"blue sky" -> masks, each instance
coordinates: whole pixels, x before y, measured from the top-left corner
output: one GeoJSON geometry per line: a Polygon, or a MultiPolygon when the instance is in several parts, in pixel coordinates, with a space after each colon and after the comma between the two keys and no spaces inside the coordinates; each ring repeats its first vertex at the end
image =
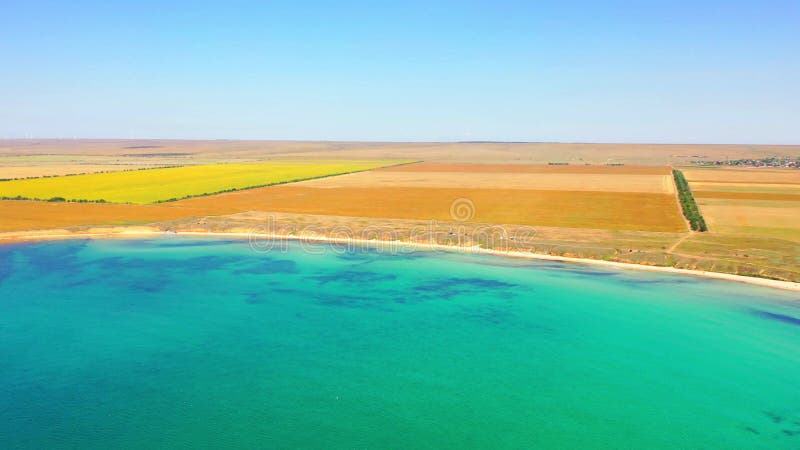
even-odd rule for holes
{"type": "Polygon", "coordinates": [[[457,140],[707,143],[800,143],[800,1],[650,2],[416,2],[170,2],[20,2],[4,0],[0,5],[0,137],[189,138],[446,141],[457,140]]]}

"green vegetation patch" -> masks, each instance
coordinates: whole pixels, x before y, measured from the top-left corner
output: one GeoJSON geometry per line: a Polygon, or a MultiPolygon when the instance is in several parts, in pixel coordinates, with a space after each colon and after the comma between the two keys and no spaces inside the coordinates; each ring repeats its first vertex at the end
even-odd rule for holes
{"type": "Polygon", "coordinates": [[[690,189],[689,185],[681,171],[673,169],[673,174],[678,192],[679,200],[681,204],[684,216],[690,223],[692,230],[703,232],[708,230],[707,226],[704,219],[701,214],[690,189]]]}

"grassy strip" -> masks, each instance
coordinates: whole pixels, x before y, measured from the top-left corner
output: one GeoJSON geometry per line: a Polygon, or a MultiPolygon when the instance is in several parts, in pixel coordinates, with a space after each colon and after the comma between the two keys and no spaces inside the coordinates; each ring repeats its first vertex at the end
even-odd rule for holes
{"type": "Polygon", "coordinates": [[[678,193],[679,199],[684,215],[689,222],[692,230],[703,232],[708,230],[707,226],[704,219],[701,214],[690,189],[689,185],[681,171],[673,169],[673,173],[678,193]]]}

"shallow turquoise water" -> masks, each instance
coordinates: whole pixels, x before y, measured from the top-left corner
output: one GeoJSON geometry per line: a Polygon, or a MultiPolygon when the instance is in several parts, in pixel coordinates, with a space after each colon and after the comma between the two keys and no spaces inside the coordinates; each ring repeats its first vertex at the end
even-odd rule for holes
{"type": "Polygon", "coordinates": [[[151,240],[71,241],[0,246],[0,448],[123,448],[127,447],[364,448],[800,448],[800,303],[797,294],[718,281],[471,255],[424,253],[387,254],[365,249],[345,253],[318,246],[306,253],[296,244],[266,253],[253,252],[246,242],[206,239],[168,238],[151,240]]]}

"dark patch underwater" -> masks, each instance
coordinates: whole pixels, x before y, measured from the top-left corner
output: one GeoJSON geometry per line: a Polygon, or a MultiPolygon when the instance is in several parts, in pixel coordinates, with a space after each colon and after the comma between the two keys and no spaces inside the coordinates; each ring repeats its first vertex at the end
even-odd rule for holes
{"type": "Polygon", "coordinates": [[[790,316],[756,309],[751,309],[751,313],[756,316],[787,324],[796,326],[800,326],[800,318],[790,316]]]}
{"type": "MultiPolygon", "coordinates": [[[[438,298],[449,299],[461,295],[481,292],[487,290],[508,290],[518,286],[515,284],[494,280],[478,278],[469,278],[449,277],[413,287],[413,290],[416,294],[438,298]]],[[[500,293],[495,293],[498,297],[507,298],[514,294],[510,292],[504,292],[500,293]]]]}
{"type": "Polygon", "coordinates": [[[299,272],[297,265],[293,260],[279,260],[265,257],[261,257],[256,261],[247,261],[247,267],[234,270],[233,273],[237,275],[242,275],[246,274],[250,275],[281,274],[295,274],[299,272]]]}
{"type": "Polygon", "coordinates": [[[309,280],[316,281],[319,285],[323,285],[334,282],[355,284],[360,283],[375,283],[395,280],[397,276],[393,274],[381,274],[374,272],[366,271],[345,270],[326,275],[321,275],[306,277],[309,280]]]}

